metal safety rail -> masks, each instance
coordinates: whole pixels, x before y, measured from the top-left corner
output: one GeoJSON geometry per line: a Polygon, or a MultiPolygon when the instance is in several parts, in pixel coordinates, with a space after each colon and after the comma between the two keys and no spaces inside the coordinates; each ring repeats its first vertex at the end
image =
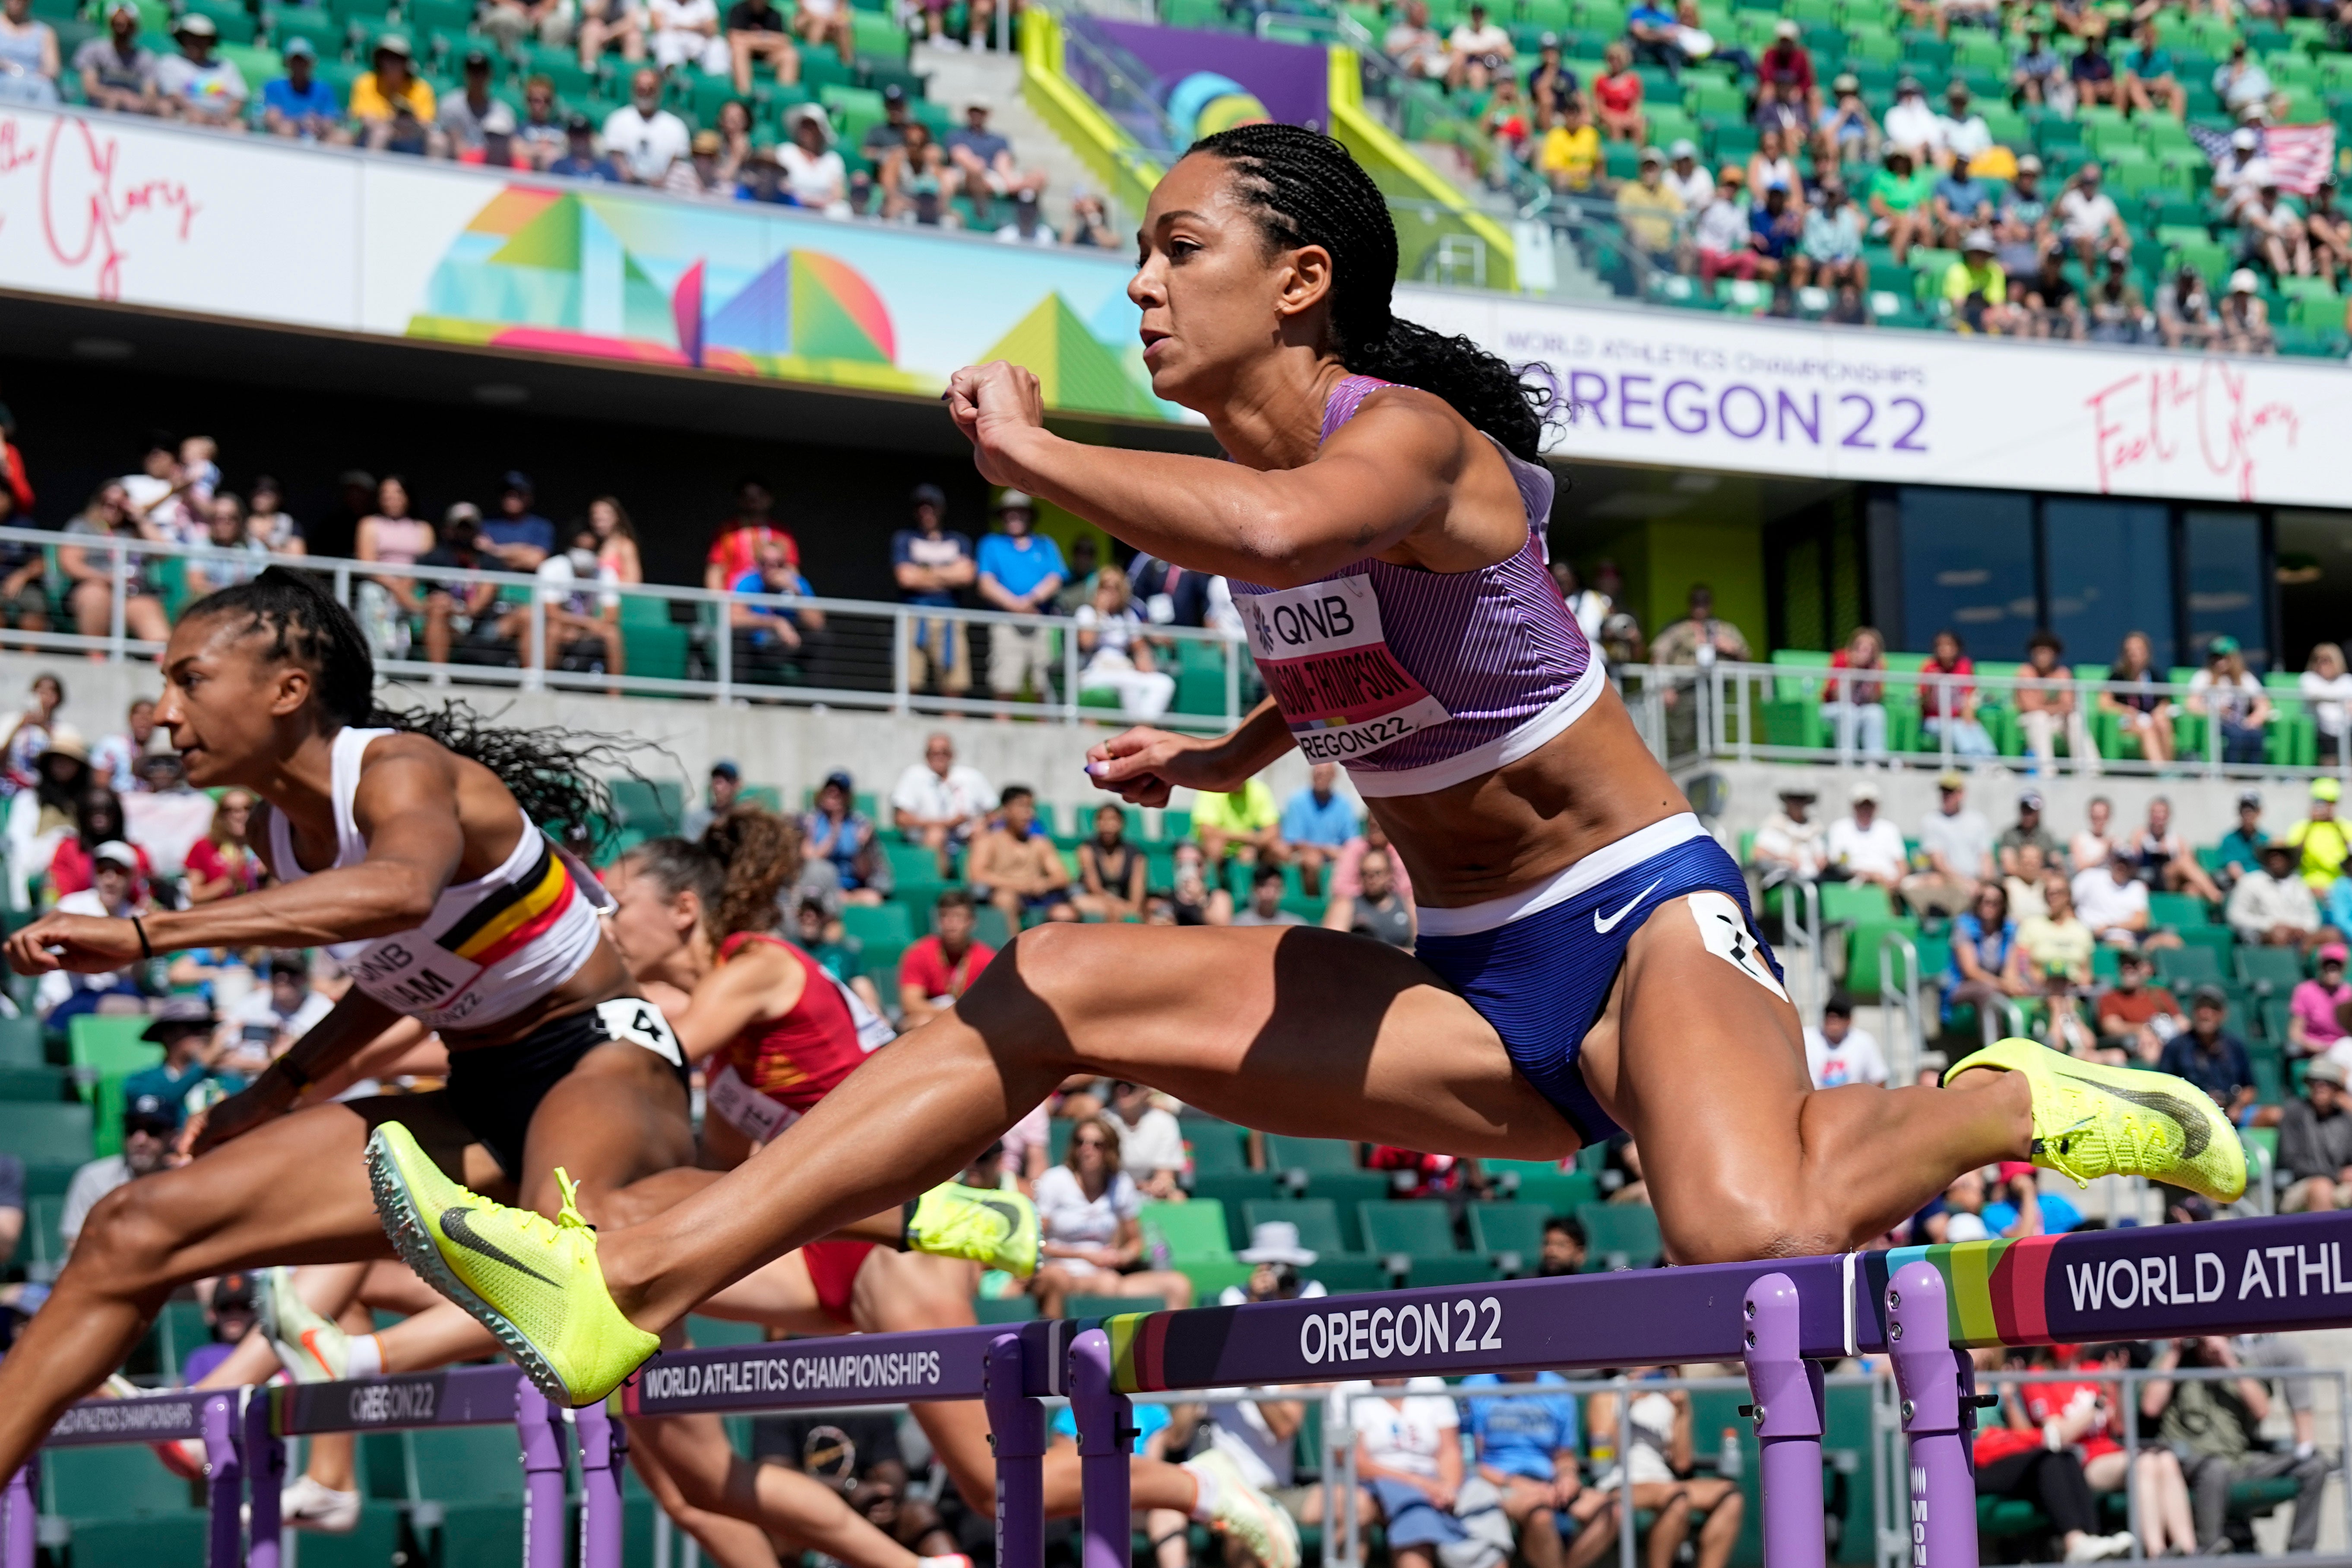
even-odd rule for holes
{"type": "MultiPolygon", "coordinates": [[[[1045,1398],[1066,1396],[1074,1414],[1082,1475],[1082,1568],[1129,1568],[1130,1395],[1463,1374],[1741,1361],[1751,1391],[1767,1568],[1810,1568],[1825,1561],[1822,1479],[1825,1362],[1877,1353],[1892,1361],[1906,1447],[1912,1568],[1976,1568],[1977,1515],[1969,1444],[1980,1402],[1967,1347],[2288,1331],[2352,1325],[2352,1215],[2332,1213],[1422,1290],[1114,1317],[664,1353],[603,1406],[570,1413],[583,1468],[582,1552],[585,1568],[616,1568],[620,1552],[620,1418],[979,1398],[987,1406],[996,1461],[996,1530],[1000,1568],[1042,1568],[1045,1398]]],[[[558,1568],[565,1554],[563,1418],[510,1368],[495,1367],[306,1385],[89,1402],[71,1407],[51,1436],[51,1445],[201,1438],[209,1462],[210,1568],[278,1568],[277,1499],[288,1436],[515,1421],[526,1468],[526,1568],[558,1568]],[[238,1504],[251,1491],[249,1536],[238,1504]]],[[[0,1568],[32,1568],[37,1540],[33,1466],[8,1482],[0,1568]]]]}

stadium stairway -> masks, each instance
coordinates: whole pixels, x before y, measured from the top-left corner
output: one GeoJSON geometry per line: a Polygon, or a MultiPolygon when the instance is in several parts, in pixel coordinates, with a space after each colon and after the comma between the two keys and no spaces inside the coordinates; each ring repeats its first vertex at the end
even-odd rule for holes
{"type": "MultiPolygon", "coordinates": [[[[1012,142],[1016,159],[1024,169],[1045,169],[1049,178],[1042,203],[1046,220],[1060,232],[1067,227],[1072,194],[1082,190],[1106,195],[1103,184],[1023,99],[1019,55],[944,49],[919,44],[913,50],[913,69],[929,78],[928,97],[950,108],[953,125],[963,124],[965,105],[976,96],[992,101],[991,127],[1012,142]]],[[[1113,202],[1108,215],[1114,234],[1129,233],[1136,214],[1124,214],[1113,202]]]]}

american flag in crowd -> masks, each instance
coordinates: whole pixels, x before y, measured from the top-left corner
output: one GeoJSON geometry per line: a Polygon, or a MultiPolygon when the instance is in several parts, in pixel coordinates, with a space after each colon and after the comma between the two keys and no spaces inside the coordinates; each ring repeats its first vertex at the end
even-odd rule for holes
{"type": "MultiPolygon", "coordinates": [[[[2335,160],[2336,126],[2324,122],[2319,124],[2258,128],[2262,142],[2258,152],[2271,162],[2281,189],[2305,195],[2312,193],[2335,160]]],[[[2231,131],[2195,125],[2188,127],[2190,137],[2217,166],[2229,158],[2231,131]]]]}

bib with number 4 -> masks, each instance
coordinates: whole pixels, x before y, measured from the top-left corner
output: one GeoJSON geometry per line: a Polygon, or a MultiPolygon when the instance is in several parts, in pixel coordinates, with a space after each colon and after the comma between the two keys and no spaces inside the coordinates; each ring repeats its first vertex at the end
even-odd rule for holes
{"type": "Polygon", "coordinates": [[[1345,762],[1370,755],[1424,728],[1451,720],[1451,712],[1402,665],[1385,642],[1378,595],[1369,577],[1355,574],[1312,583],[1296,589],[1234,596],[1256,664],[1307,760],[1345,762]]]}
{"type": "Polygon", "coordinates": [[[657,1006],[642,998],[620,998],[599,1004],[594,1010],[608,1039],[637,1043],[676,1066],[684,1066],[682,1050],[676,1035],[657,1006]]]}

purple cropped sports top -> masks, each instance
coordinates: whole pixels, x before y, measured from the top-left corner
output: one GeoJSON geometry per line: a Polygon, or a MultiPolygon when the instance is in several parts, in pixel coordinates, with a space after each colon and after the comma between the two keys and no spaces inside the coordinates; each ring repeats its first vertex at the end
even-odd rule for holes
{"type": "MultiPolygon", "coordinates": [[[[1569,726],[1591,706],[1604,683],[1601,664],[1549,576],[1545,537],[1555,483],[1549,470],[1504,451],[1524,503],[1529,533],[1520,549],[1501,563],[1464,572],[1440,573],[1366,558],[1311,584],[1276,591],[1233,580],[1230,584],[1261,674],[1307,758],[1345,763],[1361,795],[1398,796],[1442,790],[1527,756],[1569,726]]],[[[1326,441],[1386,382],[1351,375],[1334,392],[1326,407],[1320,438],[1326,441]]]]}

